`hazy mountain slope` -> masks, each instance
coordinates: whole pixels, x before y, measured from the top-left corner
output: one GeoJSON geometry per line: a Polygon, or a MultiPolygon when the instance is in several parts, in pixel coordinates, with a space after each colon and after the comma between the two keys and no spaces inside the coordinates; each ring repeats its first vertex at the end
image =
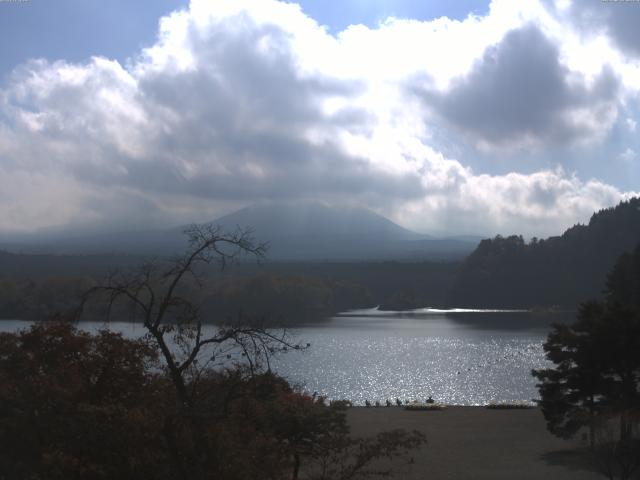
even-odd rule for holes
{"type": "MultiPolygon", "coordinates": [[[[253,205],[213,221],[229,232],[239,227],[253,229],[255,240],[269,243],[268,257],[273,260],[369,260],[392,259],[404,260],[425,259],[459,259],[471,252],[477,243],[472,240],[460,239],[435,239],[407,230],[388,219],[366,209],[351,207],[331,207],[316,203],[274,204],[253,205]]],[[[33,242],[21,248],[12,247],[12,251],[65,254],[127,254],[160,255],[175,254],[183,251],[186,245],[182,227],[164,230],[111,233],[87,236],[63,236],[53,240],[33,242]]]]}
{"type": "Polygon", "coordinates": [[[577,225],[567,230],[562,236],[525,243],[521,236],[501,237],[482,241],[461,266],[449,296],[449,303],[458,306],[491,307],[525,307],[557,305],[574,308],[578,303],[601,295],[607,275],[620,255],[635,248],[640,241],[640,198],[634,198],[615,207],[599,211],[592,216],[588,225],[577,225]]]}
{"type": "Polygon", "coordinates": [[[274,259],[301,260],[402,258],[412,254],[409,242],[428,238],[403,228],[384,217],[362,208],[336,208],[314,203],[301,204],[271,204],[251,206],[219,219],[215,222],[230,230],[239,226],[250,226],[254,231],[254,236],[261,241],[269,242],[269,258],[274,259]]]}
{"type": "Polygon", "coordinates": [[[386,218],[367,209],[351,207],[341,208],[331,207],[316,203],[302,203],[298,204],[269,204],[249,206],[231,214],[218,219],[214,222],[228,229],[238,226],[251,226],[254,230],[257,237],[266,238],[325,236],[346,237],[356,235],[370,235],[385,239],[400,240],[418,239],[428,237],[408,230],[398,225],[386,218]]]}
{"type": "Polygon", "coordinates": [[[392,259],[406,260],[425,259],[460,259],[470,253],[478,242],[465,239],[437,239],[408,230],[381,216],[366,209],[353,207],[331,207],[315,203],[300,203],[296,204],[271,204],[251,206],[215,221],[230,230],[239,225],[248,225],[253,228],[255,237],[270,244],[269,257],[275,260],[369,260],[392,259]]]}

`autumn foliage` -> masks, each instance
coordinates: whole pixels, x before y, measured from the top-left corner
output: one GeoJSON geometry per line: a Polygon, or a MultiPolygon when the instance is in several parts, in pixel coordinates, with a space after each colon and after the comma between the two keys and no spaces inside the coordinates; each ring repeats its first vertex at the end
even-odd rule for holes
{"type": "Polygon", "coordinates": [[[368,439],[354,439],[349,436],[344,406],[329,406],[320,398],[297,392],[284,380],[269,372],[253,373],[240,367],[205,371],[187,384],[194,404],[187,409],[177,401],[174,388],[153,348],[144,340],[130,340],[107,330],[91,335],[67,323],[44,322],[18,333],[0,333],[0,479],[162,479],[193,478],[194,473],[212,479],[332,479],[363,478],[374,471],[368,469],[377,459],[404,453],[425,442],[420,434],[397,431],[368,439]],[[202,451],[206,453],[197,471],[189,471],[202,451]],[[202,435],[193,436],[194,425],[200,425],[202,435]],[[203,443],[194,445],[195,437],[203,443]]]}
{"type": "Polygon", "coordinates": [[[18,334],[0,333],[0,478],[12,479],[27,478],[43,479],[154,478],[160,478],[154,466],[161,456],[157,411],[161,406],[162,379],[149,371],[156,361],[155,351],[143,342],[123,339],[119,334],[103,331],[93,336],[77,330],[69,324],[55,323],[42,323],[18,334]]]}

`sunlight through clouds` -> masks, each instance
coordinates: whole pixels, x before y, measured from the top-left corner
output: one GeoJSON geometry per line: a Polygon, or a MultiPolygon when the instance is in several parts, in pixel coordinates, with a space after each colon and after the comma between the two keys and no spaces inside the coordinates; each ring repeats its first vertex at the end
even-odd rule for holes
{"type": "MultiPolygon", "coordinates": [[[[592,211],[634,195],[626,183],[595,177],[588,162],[572,161],[570,170],[549,154],[560,151],[573,161],[595,146],[606,151],[613,131],[622,124],[624,135],[634,135],[640,66],[606,30],[587,38],[578,25],[566,20],[573,14],[570,3],[493,1],[486,16],[470,15],[460,21],[444,17],[427,21],[387,18],[377,26],[353,25],[332,34],[296,4],[267,0],[192,0],[190,7],[161,18],[156,43],[143,49],[126,64],[98,56],[84,63],[32,59],[17,67],[0,87],[0,189],[12,193],[0,221],[1,233],[68,225],[89,228],[208,220],[230,209],[263,200],[321,200],[336,204],[347,201],[368,207],[420,232],[445,234],[517,232],[540,235],[556,234],[577,221],[585,221],[592,211]],[[137,205],[125,218],[109,205],[117,192],[137,205]],[[460,154],[447,153],[442,136],[457,142],[460,154]],[[43,198],[57,205],[57,212],[44,214],[43,198]]],[[[612,144],[611,156],[629,162],[635,147],[622,149],[612,144]]]]}

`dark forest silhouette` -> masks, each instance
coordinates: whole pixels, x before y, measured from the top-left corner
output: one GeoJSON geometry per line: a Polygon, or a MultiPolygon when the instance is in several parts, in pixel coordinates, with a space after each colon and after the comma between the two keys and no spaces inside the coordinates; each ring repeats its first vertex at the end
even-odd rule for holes
{"type": "Polygon", "coordinates": [[[505,307],[525,308],[558,306],[571,309],[586,299],[599,297],[605,287],[605,279],[618,257],[625,252],[631,251],[640,241],[640,198],[635,198],[594,214],[587,225],[576,225],[566,231],[562,236],[549,238],[545,240],[533,238],[528,244],[521,236],[498,237],[482,241],[477,248],[462,264],[448,296],[448,304],[463,307],[505,307]]]}
{"type": "Polygon", "coordinates": [[[553,368],[534,370],[533,374],[539,381],[538,387],[542,399],[540,403],[549,431],[562,438],[569,438],[586,429],[589,437],[587,456],[596,469],[610,479],[630,479],[640,465],[640,243],[633,252],[622,254],[608,277],[604,300],[587,302],[580,305],[575,324],[554,326],[544,346],[547,358],[554,364],[553,368]]]}

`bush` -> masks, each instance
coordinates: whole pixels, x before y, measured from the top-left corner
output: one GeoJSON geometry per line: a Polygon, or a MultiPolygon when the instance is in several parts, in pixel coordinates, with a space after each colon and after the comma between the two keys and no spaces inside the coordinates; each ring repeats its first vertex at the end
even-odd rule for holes
{"type": "Polygon", "coordinates": [[[0,334],[0,476],[3,480],[32,479],[164,479],[192,478],[232,480],[302,478],[318,480],[362,478],[374,473],[366,468],[378,458],[403,454],[425,442],[421,434],[399,431],[387,432],[371,439],[354,439],[350,437],[345,415],[347,404],[339,401],[327,406],[323,400],[295,391],[285,380],[270,372],[258,373],[238,366],[226,369],[202,370],[186,384],[191,404],[187,406],[177,401],[174,385],[158,361],[155,349],[144,341],[127,340],[119,334],[107,331],[91,335],[65,323],[39,323],[21,332],[0,334]],[[189,469],[194,458],[207,468],[195,477],[189,469]],[[202,438],[203,444],[195,445],[194,438],[202,438]]]}

